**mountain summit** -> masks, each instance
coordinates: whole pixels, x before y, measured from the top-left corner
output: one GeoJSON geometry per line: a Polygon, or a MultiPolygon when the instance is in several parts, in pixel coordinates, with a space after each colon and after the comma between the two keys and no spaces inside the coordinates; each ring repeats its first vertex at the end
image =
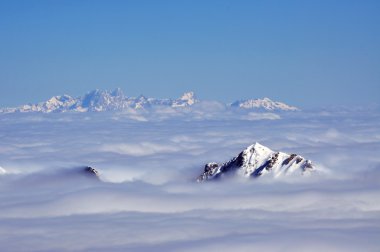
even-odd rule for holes
{"type": "Polygon", "coordinates": [[[299,109],[293,106],[291,106],[281,102],[272,101],[271,99],[264,97],[266,98],[260,99],[239,100],[230,104],[231,107],[236,107],[246,109],[260,109],[272,111],[276,110],[289,111],[298,111],[299,109]]]}
{"type": "Polygon", "coordinates": [[[228,176],[236,175],[244,177],[257,177],[270,174],[274,177],[277,177],[297,173],[303,174],[314,170],[314,167],[311,161],[304,158],[296,154],[289,154],[281,152],[276,152],[256,142],[256,143],[248,147],[226,163],[220,164],[214,162],[206,164],[203,172],[197,179],[198,182],[217,179],[228,176]]]}
{"type": "Polygon", "coordinates": [[[181,98],[176,100],[173,104],[172,106],[175,107],[181,107],[194,105],[196,103],[200,101],[198,100],[197,100],[195,95],[194,92],[186,92],[188,93],[184,93],[181,98]]]}

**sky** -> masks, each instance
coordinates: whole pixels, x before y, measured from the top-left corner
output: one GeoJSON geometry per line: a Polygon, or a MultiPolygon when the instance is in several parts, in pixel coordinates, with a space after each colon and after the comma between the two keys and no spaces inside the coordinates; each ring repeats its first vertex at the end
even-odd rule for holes
{"type": "Polygon", "coordinates": [[[0,0],[0,107],[43,101],[54,95],[67,94],[79,96],[95,88],[112,90],[117,87],[122,88],[128,96],[144,95],[149,97],[176,98],[186,91],[193,91],[202,99],[229,102],[238,99],[267,97],[304,108],[308,107],[338,105],[364,105],[380,102],[380,1],[243,1],[169,1],[10,1],[0,0]]]}

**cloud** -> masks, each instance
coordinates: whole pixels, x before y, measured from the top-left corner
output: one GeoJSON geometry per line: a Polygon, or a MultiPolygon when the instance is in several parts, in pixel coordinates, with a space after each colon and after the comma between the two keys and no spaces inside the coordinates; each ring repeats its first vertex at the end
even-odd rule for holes
{"type": "Polygon", "coordinates": [[[141,142],[143,143],[129,144],[106,144],[101,147],[101,151],[118,153],[119,154],[123,154],[132,156],[136,156],[138,157],[164,153],[171,153],[179,151],[175,146],[161,145],[156,143],[148,142],[141,142]]]}
{"type": "Polygon", "coordinates": [[[282,118],[278,115],[274,113],[259,113],[251,112],[246,115],[241,117],[244,119],[253,121],[258,120],[277,120],[282,118]]]}
{"type": "Polygon", "coordinates": [[[7,173],[7,171],[5,169],[0,166],[0,175],[7,173]]]}
{"type": "Polygon", "coordinates": [[[376,235],[380,232],[379,155],[380,144],[379,117],[377,112],[366,113],[362,111],[346,113],[340,111],[306,112],[278,114],[235,113],[216,103],[202,104],[192,110],[159,109],[154,113],[147,111],[119,113],[106,113],[30,115],[22,114],[0,115],[0,165],[8,171],[0,176],[0,242],[4,251],[250,251],[254,250],[337,251],[377,251],[380,243],[376,235]],[[202,170],[204,163],[212,161],[222,162],[236,156],[242,149],[257,141],[275,150],[299,154],[313,161],[323,172],[307,177],[275,179],[261,178],[254,180],[234,179],[218,183],[195,183],[195,178],[202,170]],[[88,165],[100,170],[100,181],[76,176],[77,167],[88,165]]]}

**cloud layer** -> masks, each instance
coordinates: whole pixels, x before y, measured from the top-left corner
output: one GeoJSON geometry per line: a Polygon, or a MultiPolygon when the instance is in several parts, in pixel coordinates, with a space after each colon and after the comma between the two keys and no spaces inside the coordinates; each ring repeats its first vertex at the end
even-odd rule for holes
{"type": "Polygon", "coordinates": [[[0,174],[0,242],[3,251],[251,251],[261,249],[272,251],[356,251],[360,250],[375,251],[380,247],[378,236],[380,229],[380,158],[377,153],[380,148],[380,113],[376,111],[311,111],[286,114],[235,113],[216,104],[187,111],[162,110],[155,113],[135,112],[126,113],[48,114],[12,114],[0,116],[0,166],[7,172],[0,174]],[[236,179],[217,183],[194,183],[204,164],[211,161],[225,162],[256,140],[274,150],[299,154],[314,161],[321,171],[310,177],[273,179],[262,178],[255,180],[236,179]],[[97,168],[101,173],[99,181],[77,175],[77,169],[87,165],[97,168]]]}

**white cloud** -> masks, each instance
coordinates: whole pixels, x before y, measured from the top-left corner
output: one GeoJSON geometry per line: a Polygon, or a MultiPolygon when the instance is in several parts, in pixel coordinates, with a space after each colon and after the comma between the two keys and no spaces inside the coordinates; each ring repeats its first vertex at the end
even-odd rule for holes
{"type": "Polygon", "coordinates": [[[242,116],[243,119],[254,121],[257,120],[277,120],[282,118],[278,115],[274,113],[259,113],[251,112],[246,115],[242,116]]]}
{"type": "Polygon", "coordinates": [[[194,110],[162,110],[152,114],[146,112],[31,115],[22,114],[0,115],[0,165],[8,171],[0,176],[0,241],[2,249],[10,251],[249,251],[255,250],[336,251],[377,251],[380,244],[377,235],[380,231],[379,155],[380,143],[379,116],[373,112],[342,113],[334,111],[281,114],[232,113],[215,103],[213,108],[208,110],[201,106],[194,110]],[[206,161],[226,162],[255,140],[276,150],[297,153],[312,160],[325,172],[309,177],[280,179],[232,180],[221,183],[195,183],[194,179],[201,171],[206,161]],[[77,176],[74,171],[85,164],[99,169],[101,181],[77,176]]]}
{"type": "Polygon", "coordinates": [[[115,152],[115,153],[128,155],[140,157],[141,156],[146,156],[156,154],[167,153],[171,153],[179,151],[176,147],[177,146],[161,145],[156,143],[148,142],[141,142],[143,143],[127,144],[106,144],[101,147],[101,151],[110,152],[115,152]]]}

